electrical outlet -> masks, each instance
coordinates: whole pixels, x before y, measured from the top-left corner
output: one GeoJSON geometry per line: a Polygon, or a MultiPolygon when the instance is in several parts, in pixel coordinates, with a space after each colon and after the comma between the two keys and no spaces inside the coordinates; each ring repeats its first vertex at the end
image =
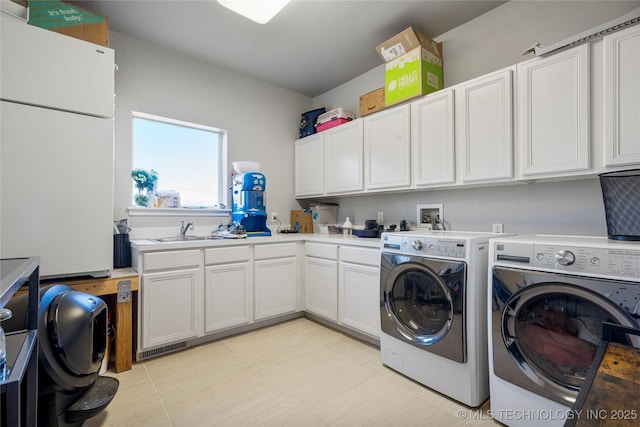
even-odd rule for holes
{"type": "Polygon", "coordinates": [[[504,228],[502,223],[494,223],[492,226],[492,232],[495,233],[503,233],[504,228]]]}
{"type": "Polygon", "coordinates": [[[271,215],[271,220],[274,221],[278,220],[279,219],[278,214],[277,212],[272,212],[271,215]]]}
{"type": "Polygon", "coordinates": [[[379,211],[377,215],[377,222],[380,224],[384,224],[384,215],[382,211],[379,211]]]}

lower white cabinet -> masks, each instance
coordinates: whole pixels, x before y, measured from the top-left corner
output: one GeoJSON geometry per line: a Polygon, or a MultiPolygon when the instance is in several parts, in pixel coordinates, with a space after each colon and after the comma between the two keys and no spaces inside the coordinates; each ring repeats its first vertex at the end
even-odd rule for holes
{"type": "Polygon", "coordinates": [[[380,332],[380,291],[379,274],[380,250],[354,247],[340,247],[339,276],[339,323],[346,326],[374,337],[379,338],[380,332]]]}
{"type": "Polygon", "coordinates": [[[250,262],[250,246],[238,246],[234,247],[205,249],[205,276],[204,299],[204,332],[208,333],[251,323],[253,319],[252,312],[253,306],[252,287],[253,283],[251,274],[252,270],[250,262]]]}
{"type": "Polygon", "coordinates": [[[140,290],[141,296],[141,338],[140,343],[143,350],[188,340],[202,335],[202,305],[201,301],[203,277],[202,268],[202,258],[200,250],[186,250],[144,254],[143,271],[140,290]]]}
{"type": "Polygon", "coordinates": [[[255,245],[254,250],[254,295],[255,299],[254,314],[254,319],[259,320],[283,314],[295,312],[297,308],[297,292],[296,243],[280,243],[276,244],[255,245]]]}
{"type": "Polygon", "coordinates": [[[138,356],[156,355],[195,338],[202,338],[222,331],[226,332],[263,320],[290,314],[303,309],[308,312],[357,332],[378,339],[380,310],[379,291],[379,272],[380,250],[336,243],[305,242],[304,258],[298,255],[298,241],[276,243],[236,245],[217,247],[142,252],[133,247],[133,266],[141,275],[139,310],[138,356]],[[298,273],[298,266],[305,271],[298,273]]]}
{"type": "Polygon", "coordinates": [[[338,246],[329,244],[305,243],[305,311],[318,315],[335,322],[338,322],[338,265],[337,258],[338,246]]]}

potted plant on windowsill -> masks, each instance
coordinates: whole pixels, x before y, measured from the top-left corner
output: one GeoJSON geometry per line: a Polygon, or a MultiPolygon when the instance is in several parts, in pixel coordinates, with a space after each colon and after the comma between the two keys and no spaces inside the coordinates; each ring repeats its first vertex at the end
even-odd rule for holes
{"type": "Polygon", "coordinates": [[[155,194],[158,182],[158,173],[152,169],[149,171],[139,168],[137,168],[132,170],[131,176],[135,183],[138,192],[134,197],[134,201],[137,206],[145,207],[149,207],[154,205],[155,194]]]}

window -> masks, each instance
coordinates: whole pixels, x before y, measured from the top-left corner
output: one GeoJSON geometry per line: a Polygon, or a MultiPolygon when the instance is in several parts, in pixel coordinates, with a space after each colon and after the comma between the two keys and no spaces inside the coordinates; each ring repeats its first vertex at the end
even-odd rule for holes
{"type": "MultiPolygon", "coordinates": [[[[171,190],[179,193],[181,207],[215,208],[225,209],[227,205],[226,172],[227,131],[220,129],[141,113],[133,112],[133,167],[156,171],[158,176],[158,192],[171,190]]],[[[136,192],[135,185],[132,192],[136,192]]]]}

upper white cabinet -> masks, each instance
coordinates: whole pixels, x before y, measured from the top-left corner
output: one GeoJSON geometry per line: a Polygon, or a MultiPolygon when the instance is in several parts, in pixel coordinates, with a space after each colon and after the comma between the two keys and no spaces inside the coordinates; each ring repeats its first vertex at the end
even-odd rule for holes
{"type": "Polygon", "coordinates": [[[455,150],[454,127],[454,93],[452,89],[445,89],[426,96],[411,104],[411,169],[414,188],[424,187],[455,183],[455,150]]]}
{"type": "Polygon", "coordinates": [[[409,188],[411,181],[410,158],[410,105],[405,105],[383,111],[364,118],[365,190],[381,190],[405,188],[409,188]]]}
{"type": "Polygon", "coordinates": [[[317,196],[324,194],[324,159],[323,136],[321,133],[305,137],[296,141],[294,149],[295,155],[294,174],[295,172],[295,193],[296,197],[317,196]]]}
{"type": "Polygon", "coordinates": [[[513,101],[513,91],[512,86],[513,68],[495,72],[455,87],[455,106],[456,140],[459,153],[460,180],[465,183],[511,180],[513,176],[513,101]]]}
{"type": "Polygon", "coordinates": [[[518,119],[521,167],[520,173],[524,178],[578,174],[590,170],[590,139],[589,135],[590,123],[590,73],[589,65],[590,46],[586,44],[548,57],[536,58],[517,65],[518,102],[518,119]]]}
{"type": "Polygon", "coordinates": [[[112,117],[114,110],[114,53],[112,49],[40,28],[9,17],[2,12],[0,30],[0,48],[3,65],[0,75],[0,98],[10,101],[14,101],[103,117],[112,117]]]}
{"type": "Polygon", "coordinates": [[[319,133],[295,141],[295,163],[294,168],[295,178],[295,196],[299,198],[359,192],[364,189],[363,148],[363,128],[362,119],[357,119],[352,121],[319,133]]]}
{"type": "Polygon", "coordinates": [[[357,119],[320,133],[324,136],[324,153],[325,161],[324,176],[325,190],[328,195],[354,192],[363,190],[363,150],[362,146],[363,124],[362,119],[357,119]]]}
{"type": "Polygon", "coordinates": [[[637,25],[604,37],[604,56],[605,112],[605,146],[606,150],[605,159],[606,166],[628,165],[640,162],[640,26],[637,25]]]}

